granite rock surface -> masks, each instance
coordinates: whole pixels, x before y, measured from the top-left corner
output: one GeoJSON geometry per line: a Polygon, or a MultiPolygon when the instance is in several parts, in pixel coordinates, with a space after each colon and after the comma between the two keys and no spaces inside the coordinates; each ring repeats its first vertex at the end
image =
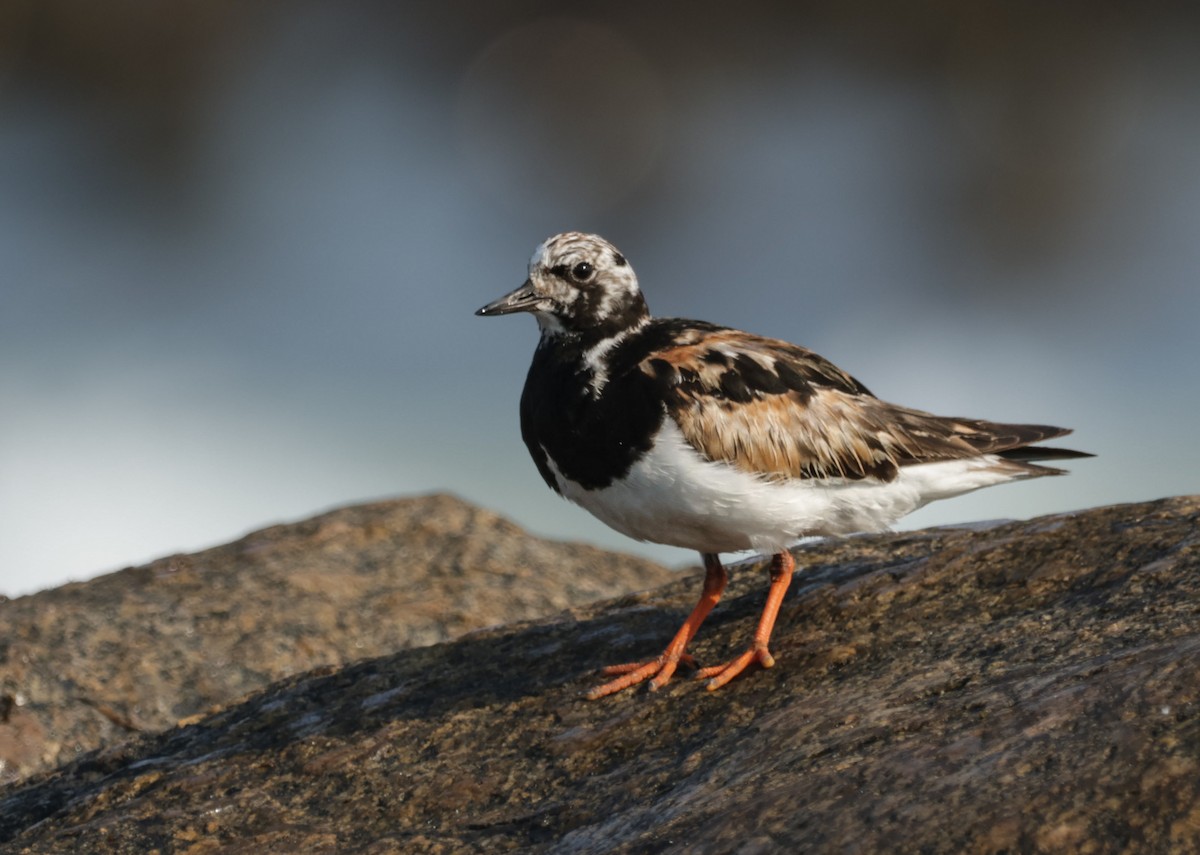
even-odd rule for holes
{"type": "MultiPolygon", "coordinates": [[[[1193,852],[1200,849],[1200,497],[1183,497],[969,529],[944,529],[828,541],[796,549],[800,574],[781,611],[772,647],[779,664],[711,693],[682,675],[656,694],[638,690],[591,703],[580,698],[602,664],[655,655],[691,606],[700,586],[696,573],[649,592],[281,680],[237,704],[166,732],[138,735],[0,792],[0,840],[14,852],[108,851],[120,853],[409,852],[1193,852]]],[[[700,663],[721,660],[747,643],[765,592],[764,564],[734,567],[729,591],[692,646],[700,663]]]]}
{"type": "Polygon", "coordinates": [[[660,585],[677,574],[653,563],[588,547],[536,538],[499,516],[445,494],[346,507],[302,522],[258,530],[232,543],[190,555],[176,556],[0,604],[0,785],[69,760],[81,753],[141,732],[158,731],[294,673],[448,640],[471,630],[549,614],[570,606],[660,585]]]}

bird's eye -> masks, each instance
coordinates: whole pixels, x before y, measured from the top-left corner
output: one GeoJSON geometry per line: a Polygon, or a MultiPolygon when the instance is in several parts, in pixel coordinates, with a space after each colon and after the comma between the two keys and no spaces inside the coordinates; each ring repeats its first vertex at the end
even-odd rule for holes
{"type": "Polygon", "coordinates": [[[593,265],[587,262],[579,262],[572,270],[572,274],[575,279],[579,281],[585,281],[593,274],[593,265]]]}

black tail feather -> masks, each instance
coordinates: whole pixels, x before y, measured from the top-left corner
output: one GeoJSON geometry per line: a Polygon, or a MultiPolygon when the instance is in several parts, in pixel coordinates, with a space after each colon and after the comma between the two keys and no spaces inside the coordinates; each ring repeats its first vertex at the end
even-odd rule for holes
{"type": "Polygon", "coordinates": [[[1051,460],[1080,459],[1094,457],[1095,454],[1068,449],[1040,446],[1025,446],[997,452],[997,456],[1014,462],[1025,462],[1051,460]]]}

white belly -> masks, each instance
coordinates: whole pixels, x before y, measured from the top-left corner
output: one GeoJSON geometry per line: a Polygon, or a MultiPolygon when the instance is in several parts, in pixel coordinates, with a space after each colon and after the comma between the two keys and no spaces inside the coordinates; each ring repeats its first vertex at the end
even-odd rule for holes
{"type": "Polygon", "coordinates": [[[896,480],[886,483],[875,480],[817,479],[769,481],[726,464],[707,460],[688,444],[673,421],[667,418],[653,448],[634,465],[625,479],[601,490],[586,490],[562,476],[551,459],[550,464],[563,495],[616,530],[633,538],[714,553],[751,549],[776,552],[802,537],[882,530],[927,503],[1018,478],[998,457],[987,455],[976,458],[902,467],[896,480]]]}

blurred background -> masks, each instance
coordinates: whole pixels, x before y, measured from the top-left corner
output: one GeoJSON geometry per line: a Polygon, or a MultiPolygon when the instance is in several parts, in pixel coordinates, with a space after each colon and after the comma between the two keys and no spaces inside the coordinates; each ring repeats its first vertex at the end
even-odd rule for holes
{"type": "Polygon", "coordinates": [[[1195,4],[948,2],[559,3],[535,0],[413,2],[176,0],[0,0],[0,593],[15,595],[233,538],[253,528],[372,498],[447,490],[503,513],[540,535],[587,540],[682,565],[695,555],[625,540],[545,489],[519,438],[516,404],[537,336],[532,319],[478,320],[474,309],[520,283],[535,244],[567,228],[602,232],[632,259],[654,313],[702,318],[802,343],[833,359],[884,398],[947,414],[1074,425],[1068,445],[1100,454],[1063,477],[985,491],[913,514],[906,527],[1056,512],[1200,490],[1195,424],[1200,416],[1200,31],[1195,4]]]}

